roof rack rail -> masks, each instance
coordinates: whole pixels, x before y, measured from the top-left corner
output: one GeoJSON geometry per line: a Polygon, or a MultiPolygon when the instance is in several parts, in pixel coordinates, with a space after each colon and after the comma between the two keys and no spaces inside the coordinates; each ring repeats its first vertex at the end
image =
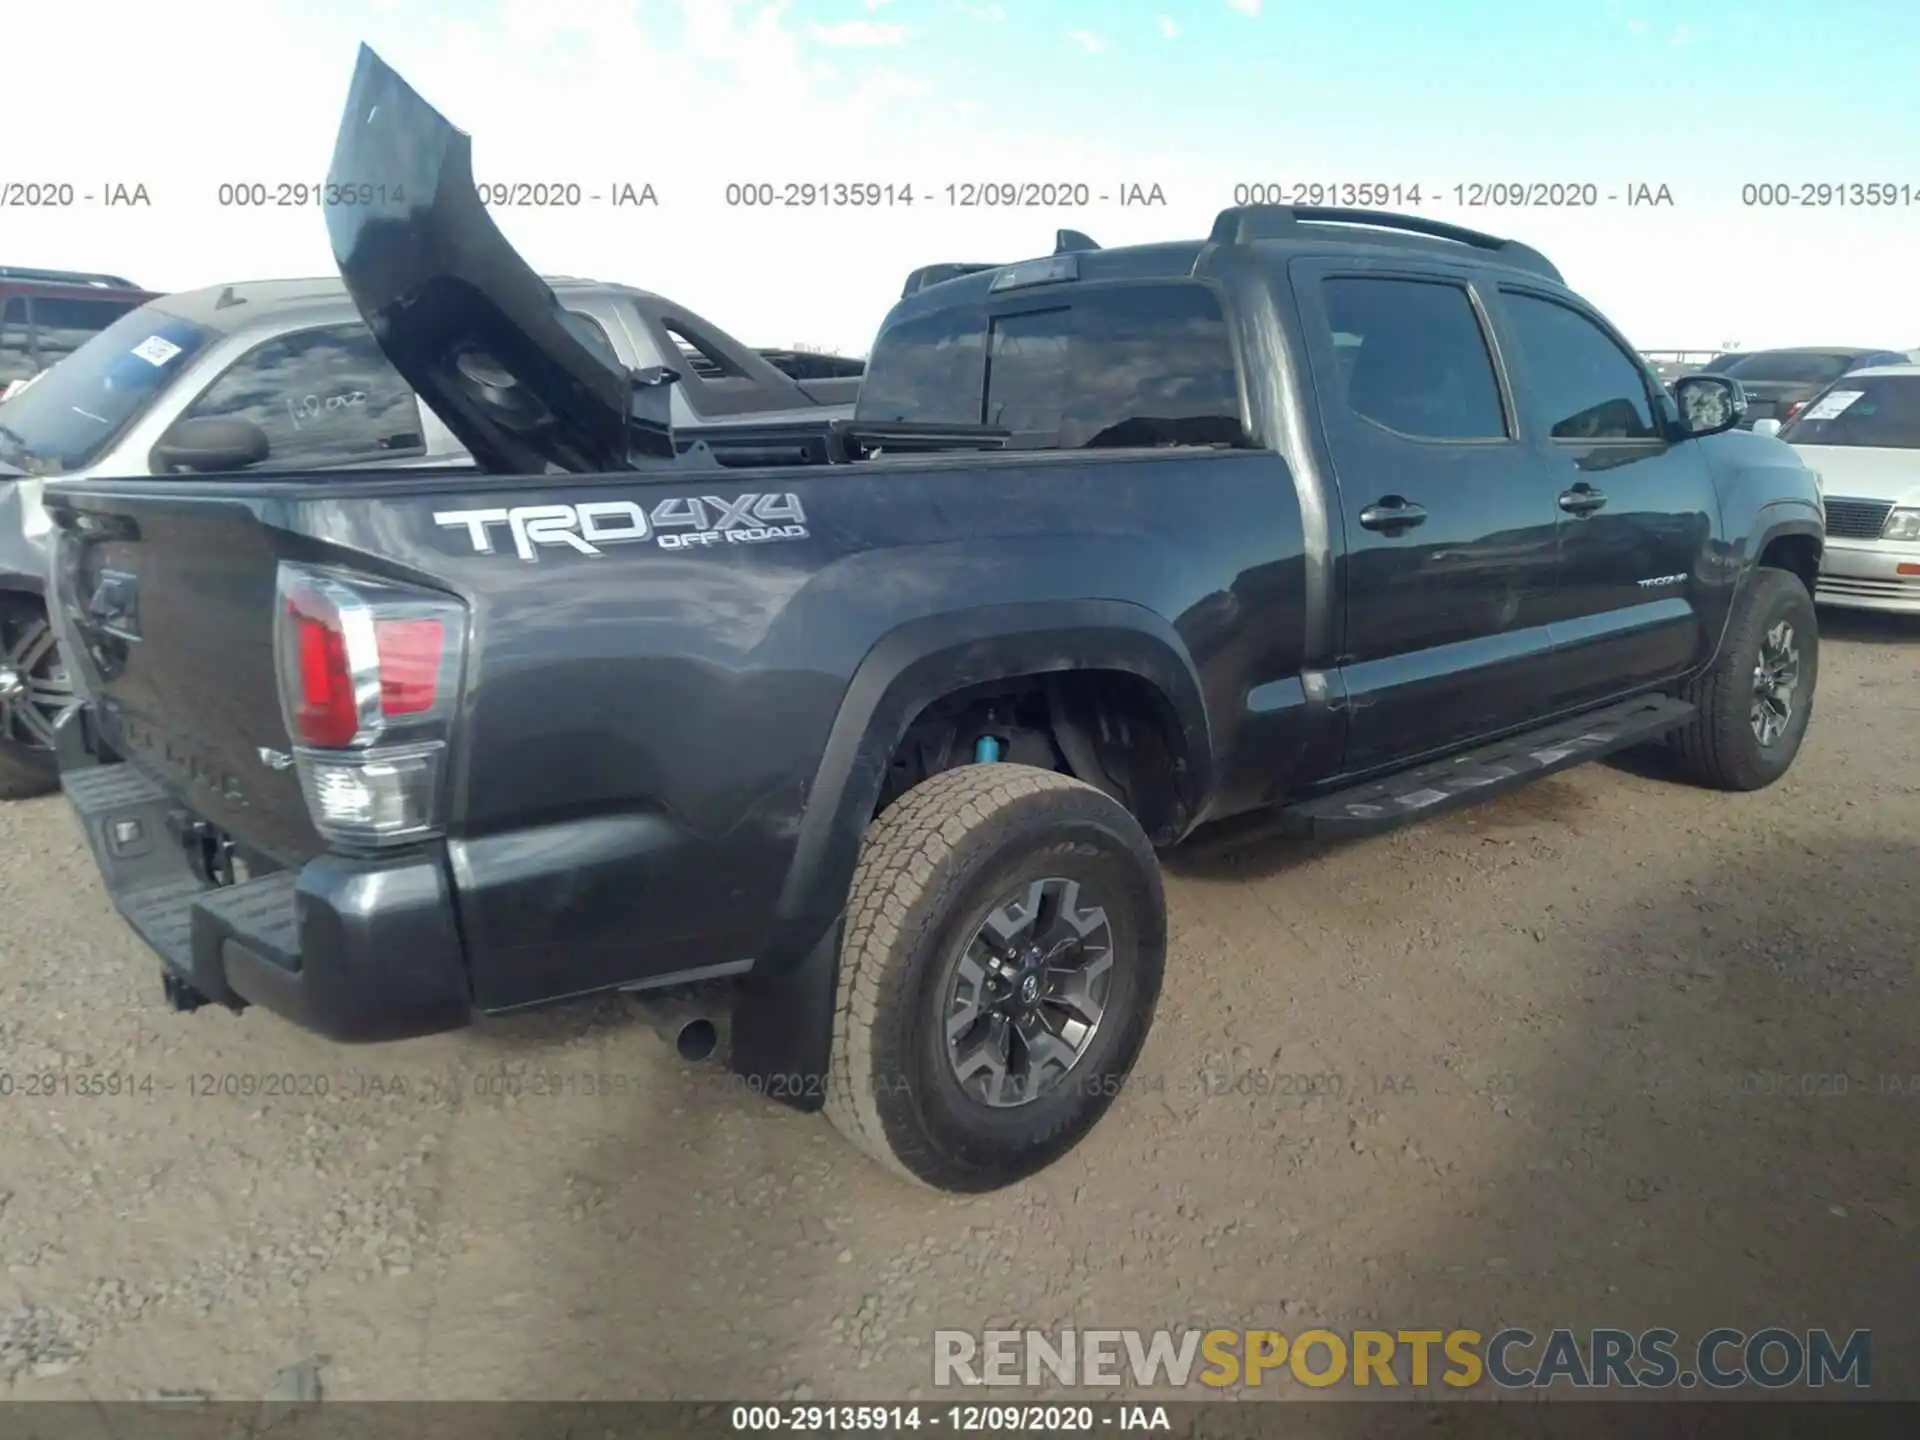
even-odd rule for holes
{"type": "Polygon", "coordinates": [[[901,298],[906,298],[928,287],[956,278],[999,268],[1001,262],[979,263],[943,263],[920,267],[909,273],[901,298]]]}
{"type": "MultiPolygon", "coordinates": [[[[998,269],[1011,262],[962,262],[928,265],[916,269],[908,275],[901,298],[905,299],[928,287],[967,275],[998,269]]],[[[1070,229],[1058,229],[1056,233],[1052,256],[1101,250],[1101,245],[1083,232],[1070,229]]]]}
{"type": "Polygon", "coordinates": [[[1299,238],[1302,225],[1337,224],[1361,226],[1456,242],[1493,253],[1512,265],[1564,283],[1559,270],[1539,252],[1519,242],[1421,216],[1366,209],[1251,205],[1222,210],[1216,218],[1209,239],[1215,245],[1242,245],[1265,239],[1299,238]]]}
{"type": "Polygon", "coordinates": [[[132,282],[120,276],[104,273],[41,269],[41,268],[0,266],[0,279],[24,280],[105,288],[138,289],[132,282]]]}

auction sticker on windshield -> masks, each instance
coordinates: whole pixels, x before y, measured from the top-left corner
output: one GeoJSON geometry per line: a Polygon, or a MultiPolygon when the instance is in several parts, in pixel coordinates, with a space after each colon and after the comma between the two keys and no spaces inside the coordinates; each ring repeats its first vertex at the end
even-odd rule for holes
{"type": "Polygon", "coordinates": [[[156,367],[164,366],[168,361],[181,353],[181,347],[157,335],[151,335],[131,349],[131,353],[156,367]]]}
{"type": "Polygon", "coordinates": [[[1862,396],[1865,392],[1856,390],[1832,391],[1808,409],[1801,418],[1814,421],[1828,420],[1837,417],[1862,396]]]}

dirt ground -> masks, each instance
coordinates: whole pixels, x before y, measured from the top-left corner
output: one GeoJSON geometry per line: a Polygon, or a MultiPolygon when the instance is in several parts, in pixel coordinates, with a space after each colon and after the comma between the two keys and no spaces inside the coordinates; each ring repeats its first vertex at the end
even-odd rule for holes
{"type": "Polygon", "coordinates": [[[285,1366],[317,1365],[328,1397],[894,1399],[931,1393],[933,1329],[993,1327],[1584,1327],[1872,1329],[1875,1395],[1920,1395],[1920,706],[1920,626],[1827,614],[1818,712],[1789,779],[1759,796],[1718,796],[1671,782],[1648,760],[1588,767],[1448,819],[1336,850],[1271,841],[1168,857],[1173,936],[1166,993],[1135,1084],[1081,1148],[1038,1179],[992,1197],[950,1200],[909,1189],[856,1155],[825,1123],[732,1090],[724,1073],[684,1067],[621,1001],[380,1049],[334,1048],[262,1013],[173,1015],[161,1008],[156,966],[113,914],[59,799],[0,806],[0,1209],[0,1395],[124,1399],[190,1391],[254,1401],[285,1366]],[[291,1077],[292,1096],[241,1096],[269,1076],[291,1077]],[[110,1073],[132,1094],[82,1094],[110,1073]]]}

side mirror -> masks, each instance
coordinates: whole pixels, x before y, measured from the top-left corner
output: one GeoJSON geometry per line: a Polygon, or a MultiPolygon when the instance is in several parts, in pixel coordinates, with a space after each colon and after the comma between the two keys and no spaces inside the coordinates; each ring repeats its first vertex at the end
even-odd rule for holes
{"type": "Polygon", "coordinates": [[[1764,436],[1777,437],[1782,429],[1782,424],[1778,419],[1770,417],[1756,420],[1751,428],[1753,433],[1764,436]]]}
{"type": "Polygon", "coordinates": [[[1708,374],[1696,374],[1679,378],[1671,388],[1679,409],[1682,425],[1689,437],[1697,438],[1722,433],[1736,427],[1747,411],[1747,397],[1739,381],[1731,377],[1708,374]]]}
{"type": "Polygon", "coordinates": [[[151,468],[157,473],[170,473],[182,469],[198,473],[214,473],[244,469],[267,459],[271,448],[268,434],[253,422],[232,417],[183,418],[168,430],[150,453],[151,468]]]}

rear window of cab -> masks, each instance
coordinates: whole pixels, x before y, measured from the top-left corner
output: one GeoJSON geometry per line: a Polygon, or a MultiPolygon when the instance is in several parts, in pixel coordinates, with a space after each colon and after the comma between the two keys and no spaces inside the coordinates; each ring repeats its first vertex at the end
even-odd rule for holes
{"type": "Polygon", "coordinates": [[[1237,364],[1225,314],[1216,291],[1197,281],[1123,283],[1068,289],[1039,288],[1015,298],[953,306],[898,322],[882,331],[869,360],[857,412],[863,421],[979,424],[1010,430],[1017,447],[1063,449],[1165,445],[1233,445],[1244,440],[1237,364]]]}

